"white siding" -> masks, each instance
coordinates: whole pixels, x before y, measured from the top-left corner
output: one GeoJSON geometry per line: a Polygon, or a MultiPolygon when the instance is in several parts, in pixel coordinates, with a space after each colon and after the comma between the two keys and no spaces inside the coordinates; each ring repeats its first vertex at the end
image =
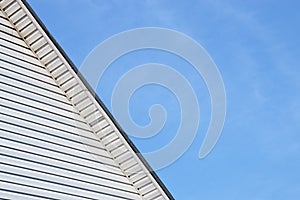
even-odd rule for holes
{"type": "Polygon", "coordinates": [[[0,0],[0,158],[0,197],[8,199],[142,199],[150,200],[173,199],[160,181],[153,172],[149,172],[149,168],[143,158],[136,154],[137,151],[123,132],[114,121],[99,99],[93,93],[83,79],[76,73],[76,69],[64,54],[23,0],[0,0]]]}
{"type": "MultiPolygon", "coordinates": [[[[65,75],[55,81],[50,73],[33,53],[3,13],[0,12],[0,121],[0,197],[11,199],[36,199],[40,198],[51,199],[139,199],[138,193],[112,157],[93,132],[90,126],[73,105],[59,86],[56,81],[61,82],[72,77],[65,75]]],[[[15,12],[15,2],[10,9],[5,9],[11,13],[15,12]]]]}

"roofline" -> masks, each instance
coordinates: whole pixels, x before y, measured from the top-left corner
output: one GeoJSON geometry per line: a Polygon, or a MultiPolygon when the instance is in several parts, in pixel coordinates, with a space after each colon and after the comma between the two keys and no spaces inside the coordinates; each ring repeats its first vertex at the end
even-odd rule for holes
{"type": "Polygon", "coordinates": [[[94,90],[86,80],[82,74],[80,72],[76,66],[68,56],[61,46],[59,44],[51,34],[48,30],[44,24],[26,0],[21,0],[30,12],[32,15],[37,21],[43,30],[56,47],[66,60],[71,67],[81,80],[90,93],[93,94],[96,100],[100,105],[109,117],[114,124],[118,130],[122,135],[126,141],[130,146],[142,162],[150,173],[160,186],[166,194],[171,200],[175,200],[175,199],[155,172],[149,164],[142,155],[138,149],[133,143],[126,133],[102,101],[94,90]]]}

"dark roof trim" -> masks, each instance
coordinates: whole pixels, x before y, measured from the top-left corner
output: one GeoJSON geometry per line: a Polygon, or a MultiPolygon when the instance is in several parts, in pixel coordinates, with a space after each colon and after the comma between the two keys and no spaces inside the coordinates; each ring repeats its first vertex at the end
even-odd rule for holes
{"type": "Polygon", "coordinates": [[[53,43],[63,56],[84,84],[91,94],[93,94],[96,100],[110,118],[116,127],[125,139],[130,146],[140,159],[147,169],[167,195],[171,200],[175,199],[154,171],[149,164],[145,159],[137,148],[133,143],[125,132],[110,112],[96,93],[83,76],[62,48],[50,33],[44,24],[29,4],[26,0],[21,0],[27,8],[37,21],[42,28],[43,30],[53,43]]]}

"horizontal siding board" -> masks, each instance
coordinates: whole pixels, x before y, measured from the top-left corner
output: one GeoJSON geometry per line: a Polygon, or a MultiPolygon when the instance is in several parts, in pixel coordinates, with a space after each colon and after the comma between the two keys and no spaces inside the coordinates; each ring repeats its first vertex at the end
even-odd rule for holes
{"type": "Polygon", "coordinates": [[[10,30],[9,28],[5,27],[4,26],[0,24],[1,31],[0,32],[0,37],[4,39],[4,40],[11,41],[13,43],[17,44],[21,46],[26,47],[26,43],[25,45],[24,42],[21,38],[19,38],[17,34],[17,36],[9,33],[13,31],[10,31],[6,32],[6,30],[10,30]]]}
{"type": "Polygon", "coordinates": [[[109,155],[106,150],[102,147],[100,145],[96,147],[94,146],[86,146],[90,143],[86,143],[74,139],[70,137],[59,135],[59,136],[45,132],[30,130],[23,127],[20,127],[0,121],[1,126],[0,130],[11,134],[11,135],[15,134],[20,136],[38,139],[42,141],[57,145],[62,146],[80,151],[81,151],[97,156],[94,158],[98,159],[107,158],[111,159],[109,155]]]}
{"type": "Polygon", "coordinates": [[[18,101],[22,103],[39,109],[48,111],[52,113],[57,113],[57,115],[63,115],[69,118],[78,119],[79,119],[78,114],[74,108],[69,105],[65,105],[61,103],[59,102],[53,102],[49,100],[47,100],[43,101],[43,98],[37,97],[39,95],[33,94],[28,94],[28,92],[22,92],[22,90],[17,89],[10,87],[7,86],[3,84],[0,84],[1,88],[0,89],[0,96],[3,97],[7,99],[11,99],[14,101],[18,101]],[[64,105],[64,109],[63,106],[61,105],[64,105]]]}
{"type": "MultiPolygon", "coordinates": [[[[43,197],[35,196],[31,194],[27,194],[24,192],[17,193],[16,191],[12,191],[11,189],[7,190],[3,188],[1,188],[0,191],[0,195],[2,198],[2,200],[7,200],[18,199],[35,200],[40,200],[41,198],[45,199],[47,198],[43,197]]],[[[53,200],[53,198],[48,198],[51,200],[53,200]]]]}
{"type": "Polygon", "coordinates": [[[27,47],[15,44],[15,43],[10,42],[6,40],[4,40],[0,38],[0,45],[14,50],[20,52],[21,52],[26,55],[29,56],[33,57],[34,55],[32,51],[27,47]]]}
{"type": "Polygon", "coordinates": [[[37,80],[39,80],[46,83],[54,85],[55,84],[51,76],[47,74],[44,73],[42,74],[33,70],[29,68],[19,66],[8,63],[3,61],[3,62],[0,63],[0,67],[8,71],[14,72],[19,74],[24,75],[27,77],[33,78],[37,80]]]}
{"type": "Polygon", "coordinates": [[[90,167],[96,169],[107,169],[107,171],[109,171],[113,173],[118,173],[122,174],[120,170],[116,167],[108,164],[106,163],[100,163],[100,161],[96,161],[89,158],[82,158],[78,156],[67,154],[69,153],[60,152],[48,149],[38,146],[33,146],[29,144],[24,142],[22,143],[17,141],[13,141],[8,139],[5,139],[1,138],[1,146],[8,148],[11,147],[15,148],[21,151],[27,152],[32,154],[35,153],[46,156],[51,159],[56,159],[67,162],[77,164],[84,167],[90,167]]]}
{"type": "Polygon", "coordinates": [[[13,43],[8,43],[8,41],[2,40],[1,39],[2,43],[1,41],[2,44],[0,44],[1,54],[10,56],[11,57],[21,60],[23,60],[27,63],[31,63],[37,65],[39,64],[36,62],[32,62],[35,58],[32,52],[27,48],[17,44],[13,43]]]}
{"type": "MultiPolygon", "coordinates": [[[[19,197],[15,195],[15,194],[19,194],[20,195],[18,196],[23,198],[16,198],[19,199],[29,199],[27,198],[28,196],[30,200],[33,197],[37,197],[37,199],[62,200],[60,199],[71,199],[92,200],[97,200],[101,199],[114,200],[122,200],[127,199],[129,200],[133,198],[122,198],[113,196],[105,195],[98,194],[94,197],[78,197],[79,195],[76,196],[79,198],[75,198],[75,195],[65,195],[58,193],[52,192],[49,190],[43,190],[43,188],[38,187],[38,186],[34,188],[29,186],[26,185],[28,184],[24,184],[12,183],[10,184],[6,182],[5,183],[1,183],[2,188],[4,188],[0,190],[8,193],[5,194],[12,194],[13,197],[19,197]]],[[[89,192],[82,192],[83,194],[79,196],[87,195],[85,194],[89,192]]],[[[19,181],[24,181],[26,180],[19,178],[19,181]]],[[[10,197],[12,196],[7,196],[10,197]]]]}
{"type": "Polygon", "coordinates": [[[5,108],[10,111],[13,111],[23,113],[26,115],[31,115],[37,117],[39,117],[44,120],[47,120],[55,122],[62,124],[69,125],[69,127],[73,127],[78,129],[79,130],[85,130],[89,132],[90,132],[90,130],[88,126],[81,121],[78,120],[74,118],[68,118],[61,115],[57,115],[54,113],[50,113],[44,110],[37,109],[19,102],[13,102],[13,100],[5,99],[1,99],[1,103],[5,103],[4,104],[0,104],[1,108],[5,108]]]}
{"type": "Polygon", "coordinates": [[[32,169],[32,170],[56,176],[63,177],[67,179],[73,180],[77,181],[94,185],[100,185],[102,186],[104,184],[108,186],[111,185],[115,185],[115,187],[122,189],[122,188],[127,191],[132,193],[136,193],[136,191],[132,186],[132,185],[128,180],[127,178],[114,175],[115,174],[102,174],[102,176],[95,176],[95,174],[91,174],[79,172],[74,170],[72,171],[68,169],[58,168],[54,166],[51,166],[33,162],[9,157],[0,155],[2,165],[3,164],[5,164],[13,166],[19,166],[20,168],[29,169],[27,170],[32,169]]]}
{"type": "MultiPolygon", "coordinates": [[[[26,193],[29,195],[33,195],[40,196],[42,200],[43,198],[49,199],[76,199],[95,200],[98,198],[94,198],[90,197],[82,192],[83,194],[75,196],[70,193],[70,190],[72,191],[72,189],[70,189],[65,192],[59,191],[58,191],[61,187],[65,189],[65,188],[61,186],[57,187],[57,190],[53,185],[46,182],[31,180],[33,179],[23,177],[21,176],[13,176],[15,175],[8,173],[10,174],[4,174],[3,177],[4,177],[8,180],[13,180],[9,182],[11,183],[6,183],[9,181],[5,181],[1,182],[1,186],[2,185],[4,189],[9,189],[13,188],[13,191],[21,192],[26,193]]],[[[102,196],[103,199],[106,196],[102,196]]]]}
{"type": "Polygon", "coordinates": [[[85,147],[81,145],[81,149],[72,147],[69,147],[65,145],[61,145],[58,143],[54,143],[50,141],[46,141],[33,136],[27,136],[21,133],[19,134],[17,133],[0,130],[1,136],[0,134],[0,138],[10,138],[15,141],[17,141],[18,140],[28,144],[33,144],[36,146],[50,150],[52,149],[56,152],[60,152],[64,153],[68,155],[72,155],[73,154],[74,156],[83,158],[89,160],[104,162],[105,162],[111,165],[116,165],[113,160],[109,157],[108,156],[106,157],[98,155],[92,154],[88,151],[83,148],[85,147]]]}
{"type": "MultiPolygon", "coordinates": [[[[14,71],[9,71],[2,68],[0,68],[0,75],[4,75],[9,77],[13,77],[13,78],[21,81],[22,82],[28,83],[33,85],[37,85],[38,86],[54,92],[60,94],[64,95],[60,89],[59,88],[59,87],[52,84],[49,84],[45,82],[40,81],[34,78],[28,77],[18,73],[12,72],[14,71]]],[[[0,67],[1,65],[1,60],[0,62],[0,67]]]]}
{"type": "Polygon", "coordinates": [[[18,66],[24,66],[25,68],[29,68],[35,71],[49,75],[50,75],[47,71],[44,66],[43,66],[39,63],[32,63],[28,62],[25,60],[16,58],[11,55],[3,53],[0,53],[0,59],[5,62],[14,64],[18,66]]]}
{"type": "Polygon", "coordinates": [[[57,87],[53,82],[53,81],[51,78],[51,77],[39,74],[36,72],[31,71],[25,68],[18,68],[17,66],[6,64],[8,63],[2,62],[0,60],[0,73],[5,74],[9,73],[11,74],[13,73],[28,79],[32,79],[35,81],[37,81],[48,84],[49,85],[53,85],[51,86],[57,87]]]}
{"type": "Polygon", "coordinates": [[[64,173],[69,173],[74,174],[80,173],[85,176],[98,178],[100,182],[102,179],[113,180],[126,183],[130,185],[126,179],[126,177],[121,173],[115,173],[111,171],[109,167],[97,168],[90,166],[85,166],[80,163],[74,163],[57,158],[52,158],[47,155],[46,156],[41,154],[35,153],[36,152],[31,153],[28,151],[23,151],[20,149],[3,145],[0,145],[0,155],[2,160],[8,160],[4,158],[14,159],[16,163],[20,160],[31,163],[36,163],[36,164],[45,166],[60,170],[64,173]]]}
{"type": "Polygon", "coordinates": [[[6,98],[5,99],[0,95],[3,99],[0,100],[1,103],[0,106],[4,105],[3,106],[5,107],[15,109],[13,110],[18,110],[22,112],[31,114],[34,116],[39,117],[42,119],[46,119],[59,122],[63,124],[68,124],[69,126],[76,127],[82,130],[86,130],[91,133],[91,128],[85,123],[81,120],[79,115],[75,113],[76,114],[62,115],[61,112],[56,113],[52,111],[54,110],[49,110],[42,108],[38,108],[37,106],[24,103],[25,102],[20,102],[6,98]]]}
{"type": "MultiPolygon", "coordinates": [[[[0,35],[1,36],[0,38],[7,41],[11,42],[11,43],[19,45],[25,48],[29,48],[28,47],[23,40],[15,30],[10,27],[5,25],[5,24],[0,24],[0,30],[1,28],[0,35]]],[[[1,23],[4,21],[2,19],[1,23]]],[[[0,18],[1,19],[3,18],[0,18]]]]}
{"type": "Polygon", "coordinates": [[[10,123],[10,124],[14,124],[21,127],[27,128],[31,130],[38,130],[42,132],[49,133],[53,134],[54,135],[65,137],[81,142],[86,145],[89,146],[95,147],[99,146],[99,142],[97,138],[92,134],[88,134],[84,132],[80,132],[74,133],[69,131],[65,131],[51,128],[47,126],[43,126],[33,122],[31,122],[28,120],[23,120],[20,118],[18,118],[2,114],[1,117],[1,121],[6,121],[10,123]]]}
{"type": "MultiPolygon", "coordinates": [[[[5,18],[4,17],[1,11],[0,20],[0,25],[5,25],[3,26],[10,27],[13,31],[13,27],[12,27],[10,22],[8,22],[10,21],[5,18]]],[[[2,32],[2,29],[1,30],[2,32]]]]}
{"type": "MultiPolygon", "coordinates": [[[[9,26],[4,25],[6,24],[1,25],[0,23],[1,31],[2,37],[7,39],[15,39],[17,40],[24,45],[24,42],[17,31],[13,29],[9,26]]],[[[11,40],[13,41],[15,40],[11,40]]]]}
{"type": "MultiPolygon", "coordinates": [[[[28,194],[28,196],[37,196],[41,198],[42,199],[71,199],[69,198],[76,199],[93,199],[82,196],[80,197],[77,196],[77,197],[71,194],[68,194],[68,192],[61,193],[53,188],[54,187],[50,184],[45,183],[32,180],[28,178],[25,178],[21,176],[13,175],[14,173],[9,172],[5,173],[1,172],[1,168],[0,171],[0,178],[1,176],[0,182],[1,188],[4,189],[11,190],[17,192],[28,194]]],[[[56,188],[60,188],[62,186],[60,186],[56,188]]]]}
{"type": "Polygon", "coordinates": [[[43,199],[48,200],[57,200],[53,198],[48,198],[41,196],[36,195],[27,193],[23,191],[15,191],[11,189],[6,189],[2,188],[4,189],[0,189],[0,196],[3,197],[3,200],[9,200],[18,199],[35,200],[39,199],[39,200],[43,199]]]}
{"type": "Polygon", "coordinates": [[[40,125],[43,126],[58,130],[61,130],[71,132],[75,134],[80,134],[81,132],[87,135],[90,134],[92,135],[93,133],[89,130],[79,128],[75,126],[78,123],[74,122],[74,126],[73,124],[68,125],[61,123],[58,122],[60,121],[54,121],[47,119],[43,118],[39,118],[38,116],[28,114],[28,113],[23,112],[20,110],[12,109],[5,105],[4,105],[2,106],[1,107],[1,112],[2,114],[6,114],[8,116],[13,116],[19,119],[22,119],[30,121],[35,122],[40,125]]]}
{"type": "Polygon", "coordinates": [[[31,170],[26,169],[15,166],[0,164],[0,172],[6,171],[11,174],[20,174],[25,176],[21,177],[14,175],[9,175],[7,178],[12,181],[21,183],[25,183],[32,186],[46,188],[52,190],[61,194],[69,194],[68,197],[87,197],[96,199],[102,197],[112,195],[118,196],[125,199],[135,199],[137,196],[137,194],[128,191],[122,190],[114,186],[108,186],[97,184],[99,185],[92,184],[63,177],[37,171],[31,170]],[[21,180],[27,180],[25,181],[21,180]]]}
{"type": "MultiPolygon", "coordinates": [[[[21,98],[26,101],[29,102],[33,102],[31,103],[24,103],[20,102],[18,103],[26,105],[42,110],[46,110],[50,113],[54,113],[62,117],[62,113],[56,112],[51,109],[43,108],[43,106],[36,105],[32,105],[36,103],[36,102],[41,104],[42,105],[49,106],[52,108],[57,108],[58,110],[67,111],[66,113],[72,113],[68,115],[65,117],[74,119],[74,113],[77,118],[78,113],[74,108],[72,111],[72,107],[68,109],[69,104],[63,101],[60,101],[53,98],[45,99],[47,100],[43,101],[42,100],[47,97],[43,94],[40,94],[34,91],[29,91],[26,87],[22,87],[16,86],[12,84],[15,80],[11,80],[9,79],[10,77],[3,76],[2,79],[7,79],[10,82],[5,82],[2,80],[0,82],[0,90],[1,96],[3,99],[10,100],[13,102],[17,102],[14,100],[8,99],[8,95],[9,96],[17,98],[21,98]],[[66,108],[60,108],[60,106],[65,104],[66,108]],[[23,95],[28,93],[28,96],[23,95]],[[34,99],[35,96],[37,96],[37,99],[34,99]],[[20,93],[17,92],[20,91],[20,93]]],[[[78,121],[78,118],[75,119],[78,121]]]]}
{"type": "Polygon", "coordinates": [[[1,23],[6,21],[2,20],[1,20],[2,18],[0,17],[0,38],[4,40],[8,41],[12,43],[16,43],[21,46],[29,48],[24,42],[22,38],[20,38],[19,34],[13,29],[9,26],[8,27],[5,23],[1,23]]]}
{"type": "MultiPolygon", "coordinates": [[[[86,190],[90,190],[89,192],[85,192],[83,189],[79,189],[75,183],[72,189],[72,187],[62,185],[66,182],[61,182],[61,186],[60,184],[59,187],[55,186],[55,183],[48,183],[47,184],[47,178],[48,180],[50,182],[51,180],[48,175],[46,180],[44,174],[42,178],[37,177],[37,173],[33,172],[31,172],[28,170],[17,169],[15,168],[10,170],[8,167],[5,168],[6,174],[11,174],[6,176],[6,180],[13,180],[16,182],[29,184],[31,181],[31,184],[36,186],[46,184],[48,185],[44,185],[44,188],[52,188],[53,190],[57,190],[63,189],[63,191],[74,191],[70,194],[81,194],[85,193],[85,195],[90,196],[90,198],[96,197],[96,200],[99,194],[98,191],[91,191],[92,189],[88,189],[86,190]],[[34,182],[34,178],[30,179],[29,177],[34,177],[37,179],[41,179],[34,182]],[[17,178],[19,179],[23,179],[22,181],[18,181],[14,180],[17,178]],[[19,172],[20,176],[16,176],[18,171],[19,172]],[[40,181],[44,179],[45,179],[45,181],[40,181]],[[21,177],[23,174],[25,176],[21,177]],[[12,175],[12,174],[16,174],[16,175],[12,175]],[[34,184],[38,183],[38,185],[34,184]],[[73,189],[73,188],[77,188],[76,189],[73,189]]],[[[122,192],[129,196],[135,196],[132,198],[128,198],[124,197],[124,199],[136,199],[138,196],[128,192],[122,192]]],[[[4,164],[2,167],[0,170],[3,173],[4,164]]],[[[2,175],[0,176],[4,176],[4,174],[2,175]]]]}
{"type": "MultiPolygon", "coordinates": [[[[96,184],[100,183],[115,184],[129,191],[134,192],[136,191],[126,177],[115,174],[108,171],[104,171],[98,170],[96,173],[88,169],[84,171],[80,170],[79,171],[77,167],[69,168],[59,165],[54,165],[58,163],[48,161],[47,163],[36,160],[29,159],[7,155],[2,155],[0,154],[1,162],[26,168],[30,168],[34,170],[44,171],[45,172],[62,176],[69,177],[70,179],[79,180],[96,184]]],[[[5,152],[14,152],[9,150],[5,152]]]]}
{"type": "MultiPolygon", "coordinates": [[[[23,82],[12,77],[6,76],[2,74],[0,74],[0,82],[1,86],[0,89],[9,91],[12,93],[20,94],[24,96],[24,95],[29,97],[33,95],[35,99],[36,100],[44,102],[48,102],[50,104],[57,105],[58,107],[62,106],[62,108],[66,109],[70,108],[68,107],[63,104],[70,105],[70,101],[67,101],[66,97],[51,90],[47,90],[47,89],[40,87],[35,86],[37,85],[32,85],[31,83],[23,82]],[[57,104],[57,102],[63,103],[61,104],[57,104]]],[[[73,107],[72,109],[68,109],[73,112],[74,111],[73,107]]]]}
{"type": "Polygon", "coordinates": [[[3,47],[2,48],[2,52],[5,52],[6,55],[10,55],[12,57],[16,58],[20,60],[24,60],[28,63],[31,63],[37,65],[41,65],[41,64],[35,57],[29,56],[25,54],[12,49],[7,48],[3,47]]]}
{"type": "Polygon", "coordinates": [[[44,83],[46,78],[47,79],[53,83],[54,82],[49,73],[44,69],[38,66],[34,66],[26,65],[26,67],[20,62],[13,62],[14,60],[14,58],[9,57],[5,55],[1,55],[0,58],[0,67],[2,67],[9,71],[13,71],[18,74],[25,74],[26,77],[30,76],[31,73],[31,77],[36,79],[36,77],[39,77],[44,83]]]}

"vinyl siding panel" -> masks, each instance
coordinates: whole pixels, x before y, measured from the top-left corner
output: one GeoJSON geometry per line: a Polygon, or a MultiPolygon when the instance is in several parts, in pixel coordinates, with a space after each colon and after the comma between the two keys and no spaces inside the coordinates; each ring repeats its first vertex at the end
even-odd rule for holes
{"type": "MultiPolygon", "coordinates": [[[[64,90],[70,89],[78,84],[75,78],[55,59],[55,52],[48,46],[43,46],[34,53],[11,23],[1,11],[0,13],[0,197],[8,199],[140,199],[139,193],[120,168],[118,164],[94,132],[91,126],[84,117],[89,117],[90,112],[97,109],[94,105],[81,101],[79,94],[72,103],[64,90]],[[49,64],[58,65],[52,69],[52,75],[40,59],[49,64]],[[74,102],[78,104],[78,108],[74,107],[74,102]]],[[[9,2],[5,1],[3,9],[12,20],[17,20],[16,27],[28,30],[24,34],[33,45],[40,45],[46,42],[37,32],[28,31],[32,24],[16,1],[9,2]]],[[[100,112],[97,112],[97,119],[104,120],[100,112]]],[[[97,130],[109,123],[105,122],[101,125],[97,124],[97,130]]]]}
{"type": "Polygon", "coordinates": [[[165,199],[173,199],[159,179],[139,154],[138,151],[112,117],[109,112],[76,70],[72,63],[67,57],[32,11],[24,0],[0,0],[0,197],[8,199],[144,199],[148,200],[165,199]]]}

